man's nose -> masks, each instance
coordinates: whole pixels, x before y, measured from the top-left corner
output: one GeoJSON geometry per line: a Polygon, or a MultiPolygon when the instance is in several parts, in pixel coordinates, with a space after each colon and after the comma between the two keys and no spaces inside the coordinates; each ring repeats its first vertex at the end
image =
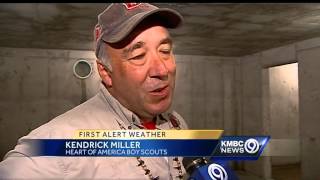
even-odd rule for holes
{"type": "MultiPolygon", "coordinates": [[[[150,69],[149,73],[151,78],[157,78],[163,80],[167,79],[168,75],[169,72],[164,60],[156,53],[154,53],[151,58],[150,69]]],[[[166,61],[170,61],[169,59],[166,61]]]]}

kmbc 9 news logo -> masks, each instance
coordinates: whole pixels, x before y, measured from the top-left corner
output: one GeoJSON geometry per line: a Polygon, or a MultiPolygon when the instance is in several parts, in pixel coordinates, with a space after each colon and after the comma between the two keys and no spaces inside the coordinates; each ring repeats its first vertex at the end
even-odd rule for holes
{"type": "Polygon", "coordinates": [[[214,153],[214,156],[219,158],[226,159],[224,158],[238,160],[236,159],[245,160],[255,160],[259,157],[268,141],[270,137],[268,136],[223,136],[220,140],[219,144],[214,153]]]}

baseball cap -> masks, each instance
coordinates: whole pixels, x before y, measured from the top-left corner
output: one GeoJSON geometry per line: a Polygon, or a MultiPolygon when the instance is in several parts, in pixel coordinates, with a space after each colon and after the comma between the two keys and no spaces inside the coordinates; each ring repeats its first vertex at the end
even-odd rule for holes
{"type": "Polygon", "coordinates": [[[153,5],[146,3],[111,3],[103,12],[98,15],[98,23],[95,27],[95,36],[96,44],[95,53],[98,58],[100,47],[102,40],[108,43],[115,43],[119,42],[127,37],[134,28],[146,18],[152,16],[157,19],[161,21],[165,27],[170,28],[175,28],[179,26],[183,21],[183,17],[176,11],[172,9],[166,8],[159,8],[153,5]]]}

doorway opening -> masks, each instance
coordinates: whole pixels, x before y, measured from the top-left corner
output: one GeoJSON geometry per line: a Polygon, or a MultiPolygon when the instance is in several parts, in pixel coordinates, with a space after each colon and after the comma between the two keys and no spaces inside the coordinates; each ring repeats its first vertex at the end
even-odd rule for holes
{"type": "Polygon", "coordinates": [[[265,129],[271,137],[270,146],[269,148],[271,176],[274,180],[300,180],[300,166],[301,162],[300,151],[300,134],[299,111],[299,98],[298,75],[298,63],[293,63],[284,65],[266,68],[264,72],[264,77],[265,91],[264,95],[265,99],[264,106],[266,106],[264,109],[266,118],[264,119],[265,129]]]}

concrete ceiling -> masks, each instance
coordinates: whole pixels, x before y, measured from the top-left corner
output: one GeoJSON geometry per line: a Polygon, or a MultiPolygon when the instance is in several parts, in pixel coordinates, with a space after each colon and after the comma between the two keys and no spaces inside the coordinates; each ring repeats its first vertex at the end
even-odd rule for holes
{"type": "MultiPolygon", "coordinates": [[[[169,7],[177,10],[185,17],[185,22],[183,26],[178,29],[171,31],[175,42],[175,53],[179,54],[198,55],[211,55],[232,57],[245,55],[307,39],[320,36],[320,3],[275,4],[271,3],[265,4],[260,3],[252,4],[223,4],[213,3],[209,4],[181,3],[163,4],[154,4],[163,7],[169,7]]],[[[18,4],[1,4],[0,9],[0,47],[64,49],[92,50],[92,31],[97,19],[97,15],[109,4],[90,4],[86,3],[82,4],[67,3],[55,4],[18,4]]]]}

